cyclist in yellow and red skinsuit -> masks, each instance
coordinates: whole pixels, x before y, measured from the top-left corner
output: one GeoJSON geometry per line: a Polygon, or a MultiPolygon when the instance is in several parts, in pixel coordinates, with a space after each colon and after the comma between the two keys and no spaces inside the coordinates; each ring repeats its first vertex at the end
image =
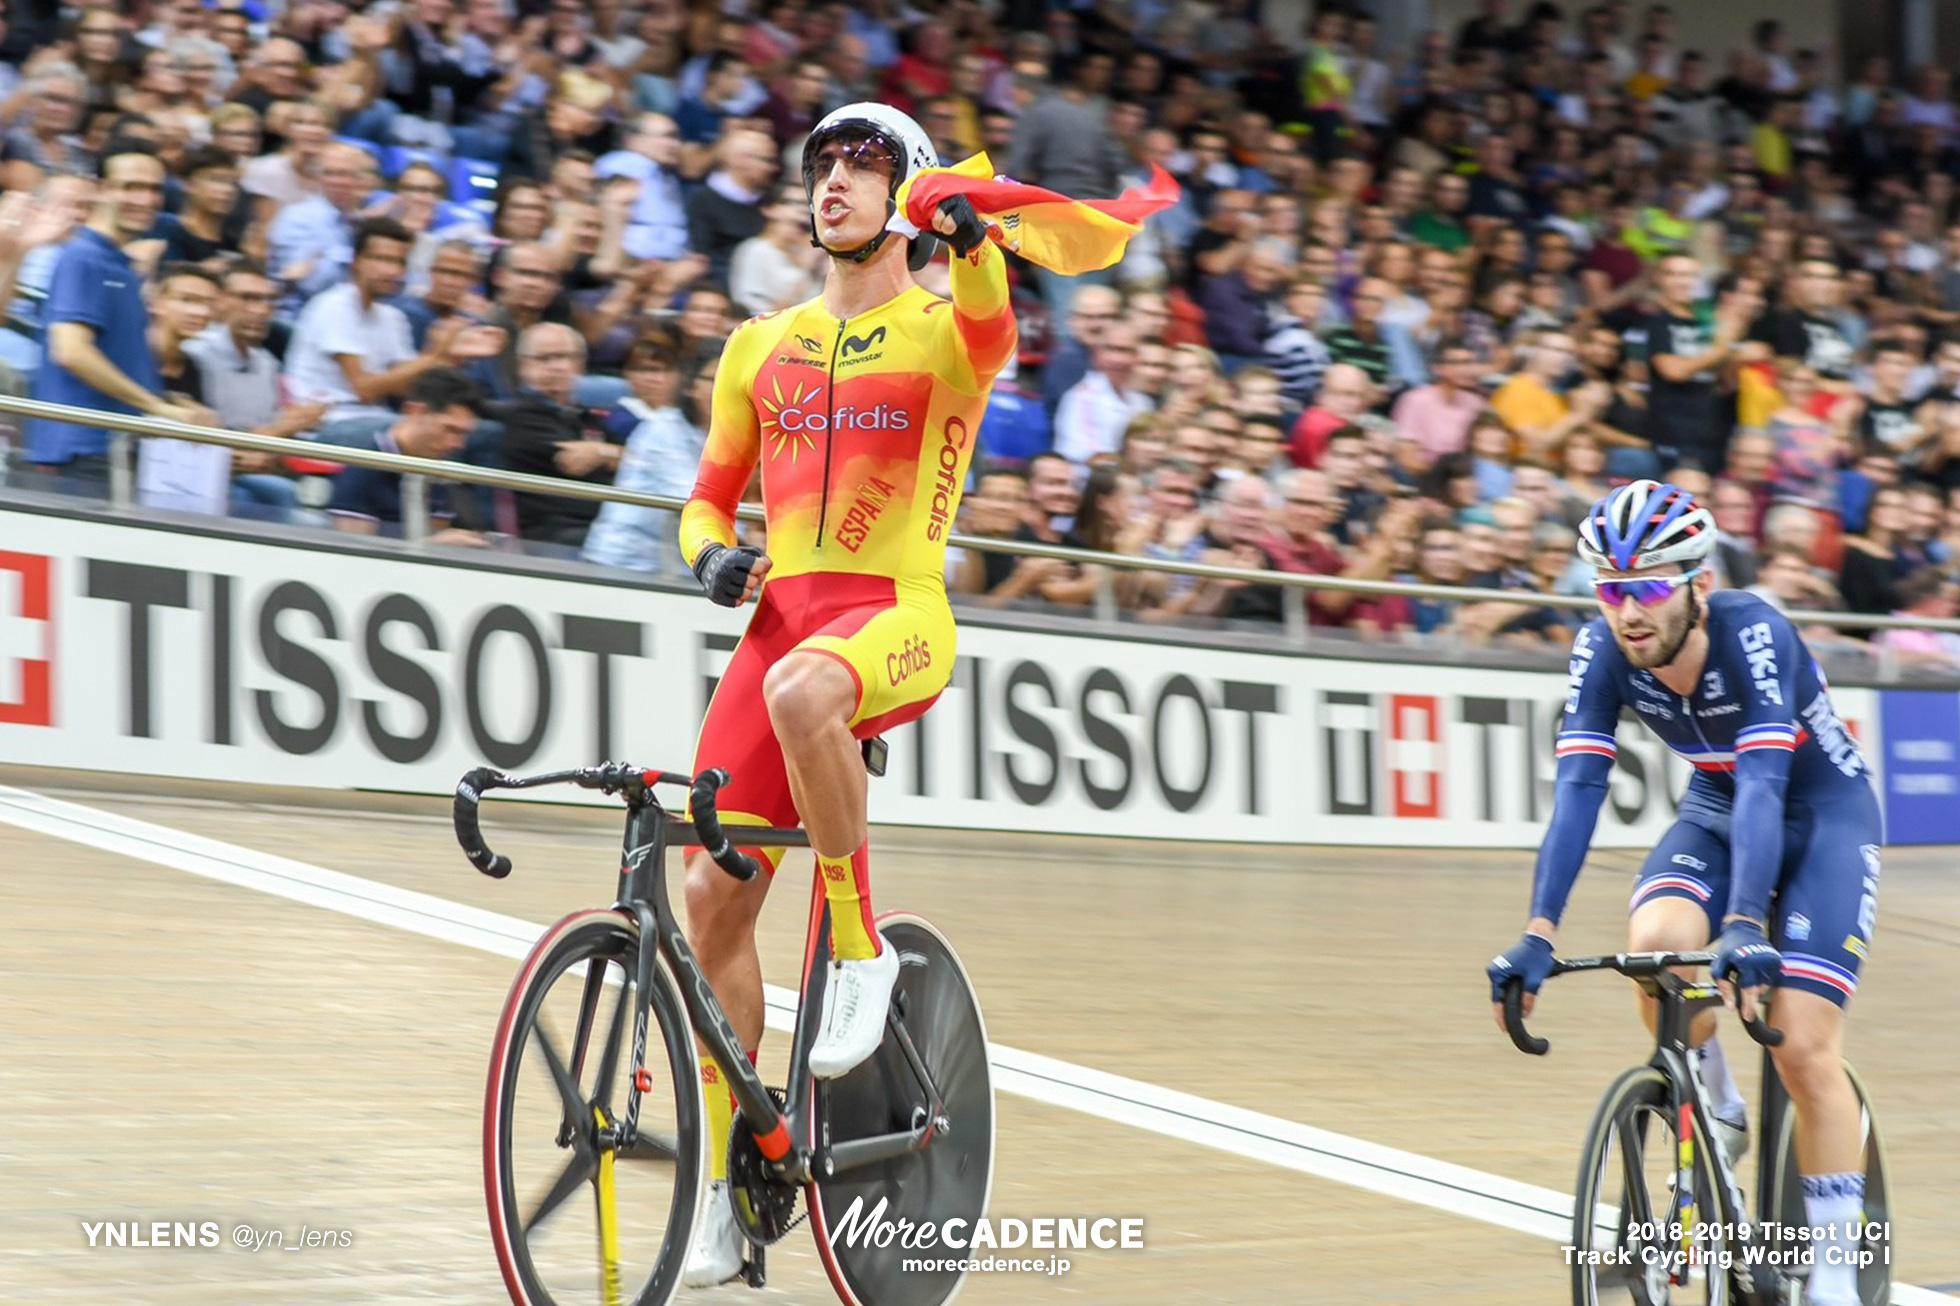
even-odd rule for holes
{"type": "MultiPolygon", "coordinates": [[[[833,961],[810,1069],[820,1077],[839,1077],[876,1050],[899,961],[871,925],[866,836],[866,775],[858,741],[921,716],[949,683],[957,637],[943,582],[944,555],[991,383],[1017,344],[1002,255],[964,197],[941,203],[932,230],[953,244],[950,303],[917,285],[911,276],[930,257],[931,234],[888,240],[899,185],[939,160],[929,137],[907,116],[884,105],[851,104],[825,117],[804,147],[804,174],[812,205],[813,238],[833,256],[823,295],[802,305],[745,321],[728,340],[717,372],[708,439],[679,533],[683,553],[713,600],[734,607],[759,594],[757,609],[708,706],[695,768],[722,767],[733,777],[718,801],[724,822],[806,827],[830,907],[833,961]],[[734,510],[758,466],[767,522],[767,554],[736,545],[734,510]]],[[[753,1058],[764,1028],[763,990],[753,934],[768,879],[738,884],[696,849],[689,857],[687,889],[689,940],[737,1036],[753,1058]]],[[[719,1283],[741,1271],[743,1243],[724,1192],[716,1191],[684,1277],[690,1287],[719,1283]]],[[[704,1055],[703,1076],[715,1181],[724,1182],[731,1108],[719,1067],[704,1055]]],[[[782,849],[752,849],[775,871],[782,849]]]]}

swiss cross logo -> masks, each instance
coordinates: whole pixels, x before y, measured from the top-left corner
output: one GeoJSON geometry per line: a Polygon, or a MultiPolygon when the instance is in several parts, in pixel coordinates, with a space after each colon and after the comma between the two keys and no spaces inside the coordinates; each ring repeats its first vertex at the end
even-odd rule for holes
{"type": "Polygon", "coordinates": [[[1440,818],[1442,814],[1443,747],[1441,742],[1442,716],[1438,700],[1434,696],[1394,695],[1389,696],[1390,738],[1388,754],[1394,817],[1403,818],[1440,818]]]}
{"type": "Polygon", "coordinates": [[[50,582],[51,560],[43,555],[0,551],[0,724],[52,726],[52,651],[54,643],[50,582]]]}

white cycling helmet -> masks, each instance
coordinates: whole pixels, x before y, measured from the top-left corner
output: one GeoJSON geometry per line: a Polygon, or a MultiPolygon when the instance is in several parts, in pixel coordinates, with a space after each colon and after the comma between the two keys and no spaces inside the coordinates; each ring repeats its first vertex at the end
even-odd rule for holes
{"type": "Polygon", "coordinates": [[[1634,571],[1675,562],[1693,564],[1709,556],[1716,544],[1716,528],[1712,517],[1687,491],[1675,485],[1642,478],[1611,492],[1591,506],[1579,529],[1578,554],[1595,568],[1634,571]]]}
{"type": "MultiPolygon", "coordinates": [[[[875,140],[887,148],[898,161],[887,199],[887,220],[895,210],[895,194],[906,178],[925,168],[939,166],[939,153],[925,130],[909,115],[888,105],[866,101],[844,105],[825,116],[810,133],[803,147],[802,170],[807,200],[814,197],[816,152],[826,143],[840,136],[875,140]]],[[[915,271],[925,267],[937,244],[928,232],[913,239],[908,264],[915,271]]],[[[854,251],[829,251],[835,255],[863,262],[880,248],[890,231],[881,229],[877,236],[854,251]]],[[[811,215],[812,243],[822,247],[811,215]]]]}

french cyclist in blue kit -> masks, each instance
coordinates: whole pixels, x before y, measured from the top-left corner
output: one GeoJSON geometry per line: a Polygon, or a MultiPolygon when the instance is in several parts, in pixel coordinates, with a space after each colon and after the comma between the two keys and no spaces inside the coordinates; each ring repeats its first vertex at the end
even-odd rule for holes
{"type": "MultiPolygon", "coordinates": [[[[1537,860],[1529,917],[1522,939],[1489,965],[1494,1003],[1505,981],[1521,979],[1526,1012],[1551,969],[1556,928],[1590,844],[1616,753],[1615,728],[1626,709],[1694,768],[1673,826],[1647,859],[1631,893],[1629,946],[1633,951],[1714,949],[1714,976],[1738,1003],[1751,1004],[1775,985],[1773,1022],[1786,1036],[1773,1055],[1795,1110],[1796,1151],[1816,1255],[1805,1298],[1813,1306],[1857,1306],[1855,1269],[1824,1254],[1829,1247],[1856,1248],[1863,1193],[1860,1109],[1841,1061],[1844,1014],[1872,939],[1882,838],[1880,811],[1867,766],[1833,707],[1823,675],[1788,619],[1747,592],[1715,591],[1705,561],[1717,542],[1712,516],[1677,486],[1640,479],[1594,503],[1580,529],[1579,554],[1594,567],[1601,612],[1573,640],[1565,717],[1558,741],[1554,812],[1537,860]]],[[[1694,1030],[1700,1071],[1713,1103],[1718,1135],[1733,1161],[1747,1146],[1744,1108],[1707,1014],[1694,1030]]],[[[1643,1019],[1653,1028],[1654,1002],[1641,995],[1643,1019]]]]}

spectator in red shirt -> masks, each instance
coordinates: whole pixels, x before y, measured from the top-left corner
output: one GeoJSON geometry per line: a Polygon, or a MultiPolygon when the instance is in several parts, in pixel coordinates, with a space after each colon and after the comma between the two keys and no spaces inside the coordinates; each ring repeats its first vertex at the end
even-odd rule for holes
{"type": "Polygon", "coordinates": [[[1361,368],[1351,364],[1334,364],[1328,367],[1313,405],[1305,410],[1293,427],[1291,457],[1295,466],[1305,468],[1317,466],[1329,438],[1335,430],[1352,423],[1373,406],[1376,388],[1361,368]]]}
{"type": "MultiPolygon", "coordinates": [[[[1367,539],[1351,558],[1343,555],[1331,532],[1346,503],[1326,474],[1312,470],[1297,470],[1284,479],[1278,529],[1261,542],[1277,570],[1367,580],[1386,580],[1392,577],[1396,541],[1413,534],[1420,516],[1420,504],[1414,498],[1396,499],[1384,507],[1367,539]]],[[[1311,624],[1378,632],[1405,629],[1412,616],[1406,601],[1399,596],[1367,597],[1349,591],[1315,590],[1308,595],[1308,611],[1311,624]]]]}

